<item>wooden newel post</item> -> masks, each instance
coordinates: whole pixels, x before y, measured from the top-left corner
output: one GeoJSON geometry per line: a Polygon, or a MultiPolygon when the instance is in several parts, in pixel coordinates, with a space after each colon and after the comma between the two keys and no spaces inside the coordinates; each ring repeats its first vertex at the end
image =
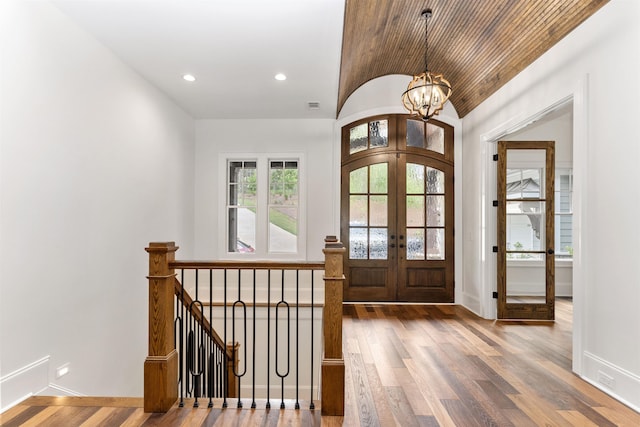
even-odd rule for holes
{"type": "Polygon", "coordinates": [[[342,347],[342,316],[344,275],[343,270],[343,259],[345,251],[343,244],[339,242],[335,236],[327,236],[323,251],[325,255],[325,300],[323,312],[323,335],[324,341],[321,374],[321,415],[344,416],[345,383],[345,368],[342,347]]]}
{"type": "Polygon", "coordinates": [[[174,317],[175,293],[174,288],[175,274],[174,270],[169,268],[169,263],[175,259],[175,253],[178,248],[173,242],[163,242],[159,243],[150,243],[146,250],[149,254],[149,312],[148,355],[144,364],[144,412],[166,412],[171,408],[178,398],[178,357],[174,344],[174,317]]]}
{"type": "Polygon", "coordinates": [[[227,343],[226,348],[227,354],[231,354],[233,356],[228,358],[227,363],[227,398],[234,398],[239,396],[239,391],[237,378],[233,372],[238,372],[239,360],[239,349],[240,345],[237,341],[236,343],[227,343]]]}

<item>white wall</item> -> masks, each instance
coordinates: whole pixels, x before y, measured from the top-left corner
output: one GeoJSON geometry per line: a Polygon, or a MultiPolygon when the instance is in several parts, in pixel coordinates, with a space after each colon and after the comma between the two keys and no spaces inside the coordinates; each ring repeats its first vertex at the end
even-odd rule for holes
{"type": "Polygon", "coordinates": [[[194,122],[191,118],[48,3],[4,1],[0,10],[2,51],[0,138],[0,313],[1,409],[51,384],[66,391],[88,395],[141,396],[143,388],[143,363],[147,353],[147,255],[143,248],[151,241],[174,240],[188,248],[192,246],[194,122]],[[55,368],[69,362],[70,373],[56,380],[55,368]]]}
{"type": "Polygon", "coordinates": [[[216,259],[226,257],[219,252],[220,228],[220,215],[224,215],[224,194],[219,193],[225,189],[224,170],[220,172],[219,161],[224,152],[240,156],[270,153],[302,155],[301,171],[305,180],[300,190],[306,195],[306,259],[314,261],[323,260],[322,250],[326,235],[337,235],[339,229],[333,222],[336,207],[332,197],[339,188],[339,176],[333,175],[333,150],[334,120],[322,119],[273,120],[257,119],[231,119],[227,120],[197,120],[196,125],[195,232],[195,256],[201,259],[216,259]]]}
{"type": "Polygon", "coordinates": [[[636,210],[640,204],[640,191],[637,184],[640,180],[640,146],[637,142],[640,86],[637,76],[640,72],[640,3],[634,0],[613,0],[463,119],[464,157],[464,191],[463,222],[465,233],[464,256],[465,260],[464,285],[470,302],[475,298],[481,303],[474,308],[488,318],[496,315],[490,291],[495,290],[495,255],[490,252],[495,242],[495,213],[489,201],[495,198],[495,176],[490,156],[496,147],[486,141],[556,103],[568,98],[574,98],[574,157],[574,371],[635,407],[640,408],[640,267],[637,261],[637,243],[640,239],[636,210]],[[602,384],[606,374],[614,380],[610,387],[602,384]]]}

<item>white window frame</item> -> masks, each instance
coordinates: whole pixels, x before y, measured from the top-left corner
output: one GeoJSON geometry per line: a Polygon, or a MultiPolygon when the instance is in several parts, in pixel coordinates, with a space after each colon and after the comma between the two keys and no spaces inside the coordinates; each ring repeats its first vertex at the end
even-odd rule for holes
{"type": "Polygon", "coordinates": [[[217,235],[224,237],[218,239],[218,251],[220,259],[241,260],[305,260],[307,243],[306,228],[306,172],[305,161],[303,153],[220,153],[218,161],[218,202],[219,210],[217,235]],[[269,167],[271,161],[296,161],[298,165],[298,222],[297,251],[283,253],[269,252],[269,220],[268,216],[269,186],[269,167]],[[228,188],[228,165],[230,161],[256,161],[257,190],[256,217],[256,244],[253,252],[228,252],[228,210],[227,206],[228,188]]]}

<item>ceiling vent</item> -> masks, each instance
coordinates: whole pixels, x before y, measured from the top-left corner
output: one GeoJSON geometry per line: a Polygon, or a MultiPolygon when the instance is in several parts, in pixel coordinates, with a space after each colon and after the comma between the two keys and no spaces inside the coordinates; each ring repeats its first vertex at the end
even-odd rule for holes
{"type": "Polygon", "coordinates": [[[319,110],[320,108],[320,103],[318,102],[308,102],[308,109],[311,110],[319,110]]]}

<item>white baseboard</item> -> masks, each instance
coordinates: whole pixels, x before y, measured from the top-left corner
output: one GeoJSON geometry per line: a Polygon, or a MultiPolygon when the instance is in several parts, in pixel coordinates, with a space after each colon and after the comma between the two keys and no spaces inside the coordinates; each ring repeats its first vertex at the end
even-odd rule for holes
{"type": "Polygon", "coordinates": [[[43,396],[74,396],[81,397],[87,395],[82,394],[70,389],[61,386],[53,383],[50,383],[45,389],[38,392],[37,394],[43,396]]]}
{"type": "Polygon", "coordinates": [[[0,384],[2,400],[0,403],[0,413],[18,404],[27,398],[36,394],[47,387],[49,383],[49,362],[50,356],[45,356],[0,378],[0,384]]]}
{"type": "Polygon", "coordinates": [[[583,373],[582,378],[604,392],[610,395],[636,411],[640,413],[640,376],[639,376],[614,365],[588,352],[584,352],[583,357],[583,373]]]}
{"type": "Polygon", "coordinates": [[[463,292],[462,295],[462,305],[466,308],[471,311],[475,314],[482,317],[480,313],[482,313],[482,307],[481,302],[479,298],[468,294],[463,292]]]}

